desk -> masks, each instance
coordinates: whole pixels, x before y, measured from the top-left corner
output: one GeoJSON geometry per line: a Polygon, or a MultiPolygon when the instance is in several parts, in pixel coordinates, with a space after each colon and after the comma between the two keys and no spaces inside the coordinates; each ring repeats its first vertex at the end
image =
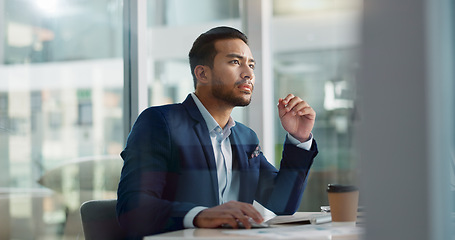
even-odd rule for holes
{"type": "Polygon", "coordinates": [[[145,237],[144,240],[148,240],[161,239],[165,240],[180,239],[232,239],[237,240],[260,239],[297,239],[320,240],[360,240],[363,232],[363,228],[359,226],[342,226],[330,223],[317,225],[305,224],[281,224],[273,225],[269,228],[251,229],[187,229],[166,233],[145,237]]]}

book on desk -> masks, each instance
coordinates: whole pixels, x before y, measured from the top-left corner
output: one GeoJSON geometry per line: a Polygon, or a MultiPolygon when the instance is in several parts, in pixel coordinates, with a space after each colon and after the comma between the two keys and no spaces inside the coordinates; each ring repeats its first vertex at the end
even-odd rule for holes
{"type": "Polygon", "coordinates": [[[254,201],[253,206],[260,212],[264,219],[264,222],[260,224],[254,223],[256,222],[251,221],[253,227],[257,228],[262,227],[269,227],[270,225],[285,224],[320,224],[324,223],[331,222],[331,213],[315,212],[297,212],[292,215],[277,215],[271,211],[264,207],[258,202],[254,201]]]}

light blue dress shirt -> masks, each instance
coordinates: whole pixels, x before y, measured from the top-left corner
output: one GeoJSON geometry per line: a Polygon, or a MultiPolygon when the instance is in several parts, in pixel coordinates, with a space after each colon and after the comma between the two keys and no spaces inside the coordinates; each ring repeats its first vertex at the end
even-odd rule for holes
{"type": "Polygon", "coordinates": [[[209,132],[216,162],[219,193],[219,205],[229,201],[238,199],[239,189],[239,178],[238,174],[233,174],[232,167],[232,150],[229,137],[231,133],[231,128],[235,126],[235,121],[230,117],[223,130],[216,121],[193,92],[191,95],[206,123],[209,132]]]}

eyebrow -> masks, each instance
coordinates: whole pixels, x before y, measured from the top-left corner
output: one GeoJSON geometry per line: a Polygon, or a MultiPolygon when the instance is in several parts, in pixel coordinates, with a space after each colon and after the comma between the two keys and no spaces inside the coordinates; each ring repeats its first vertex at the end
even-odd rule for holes
{"type": "MultiPolygon", "coordinates": [[[[226,57],[233,58],[235,58],[244,59],[245,57],[241,55],[233,53],[229,54],[227,54],[226,57]]],[[[249,62],[255,63],[255,60],[251,58],[250,60],[249,58],[249,62]]]]}

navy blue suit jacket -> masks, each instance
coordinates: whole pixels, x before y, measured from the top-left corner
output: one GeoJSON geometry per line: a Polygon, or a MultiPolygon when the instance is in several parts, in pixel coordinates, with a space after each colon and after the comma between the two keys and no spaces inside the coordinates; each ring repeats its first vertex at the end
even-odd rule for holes
{"type": "MultiPolygon", "coordinates": [[[[117,213],[120,225],[131,233],[140,236],[181,229],[183,228],[183,218],[188,211],[197,206],[213,207],[219,204],[217,179],[215,159],[207,126],[190,94],[183,103],[149,108],[142,112],[136,121],[129,135],[125,149],[121,154],[124,164],[118,189],[117,213]]],[[[309,152],[290,144],[285,144],[281,163],[280,172],[268,162],[261,152],[257,152],[259,141],[254,131],[237,121],[230,135],[233,159],[233,171],[238,171],[240,176],[240,184],[239,201],[252,203],[254,199],[277,214],[292,214],[297,210],[306,184],[307,175],[317,153],[317,147],[314,141],[309,152]]]]}

